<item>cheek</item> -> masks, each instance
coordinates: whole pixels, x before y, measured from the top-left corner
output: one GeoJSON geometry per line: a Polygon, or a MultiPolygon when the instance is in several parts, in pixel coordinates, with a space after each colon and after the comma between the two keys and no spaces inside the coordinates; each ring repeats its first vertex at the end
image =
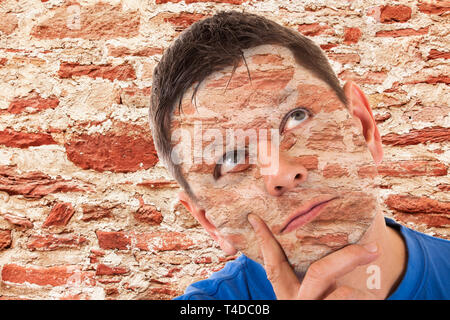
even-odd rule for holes
{"type": "Polygon", "coordinates": [[[255,176],[252,171],[257,171],[255,168],[245,172],[229,174],[222,177],[216,182],[212,181],[208,183],[205,178],[202,182],[200,179],[190,179],[190,184],[199,199],[202,209],[204,209],[207,217],[211,223],[219,229],[228,228],[243,228],[248,225],[247,216],[250,212],[255,212],[261,216],[264,216],[268,206],[268,201],[264,185],[263,180],[255,176]],[[194,180],[198,183],[193,182],[194,180]]]}
{"type": "Polygon", "coordinates": [[[237,230],[233,233],[225,234],[222,236],[229,242],[239,251],[245,251],[248,247],[248,240],[251,236],[252,231],[250,230],[237,230]]]}
{"type": "Polygon", "coordinates": [[[352,119],[347,117],[343,110],[333,113],[334,119],[324,118],[320,115],[303,127],[286,133],[281,143],[281,151],[308,169],[308,182],[312,184],[325,183],[331,187],[340,188],[344,186],[350,189],[374,188],[379,182],[373,179],[377,176],[373,159],[364,141],[361,141],[362,137],[352,119]]]}
{"type": "Polygon", "coordinates": [[[202,202],[207,218],[221,233],[225,232],[229,233],[234,231],[236,229],[241,229],[246,228],[248,224],[246,215],[256,208],[262,210],[263,206],[261,201],[258,201],[259,196],[255,196],[253,201],[248,200],[252,197],[252,190],[250,186],[237,185],[232,187],[228,186],[222,189],[211,188],[203,193],[204,200],[202,202]]]}
{"type": "MultiPolygon", "coordinates": [[[[378,206],[377,193],[373,194],[349,190],[345,190],[340,194],[340,198],[330,202],[325,209],[317,218],[314,222],[317,224],[331,224],[343,222],[348,222],[350,227],[356,223],[371,221],[377,210],[378,206]]],[[[314,223],[310,225],[314,226],[314,223]]]]}

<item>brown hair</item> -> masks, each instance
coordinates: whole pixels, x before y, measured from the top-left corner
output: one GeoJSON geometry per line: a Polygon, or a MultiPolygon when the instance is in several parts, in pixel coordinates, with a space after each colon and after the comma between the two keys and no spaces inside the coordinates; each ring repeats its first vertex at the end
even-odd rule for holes
{"type": "Polygon", "coordinates": [[[343,90],[323,51],[314,42],[297,32],[258,15],[233,11],[217,13],[213,16],[194,23],[187,29],[165,50],[161,60],[154,70],[151,97],[151,106],[149,112],[149,119],[156,150],[169,171],[193,200],[197,200],[182,174],[180,165],[174,163],[171,159],[172,148],[170,138],[170,125],[173,112],[177,103],[180,110],[184,93],[193,85],[197,83],[193,91],[193,99],[201,83],[206,77],[217,71],[229,66],[236,68],[241,59],[245,60],[242,50],[266,44],[280,45],[290,49],[298,63],[311,71],[319,78],[326,82],[336,93],[339,99],[347,106],[347,101],[343,90]]]}

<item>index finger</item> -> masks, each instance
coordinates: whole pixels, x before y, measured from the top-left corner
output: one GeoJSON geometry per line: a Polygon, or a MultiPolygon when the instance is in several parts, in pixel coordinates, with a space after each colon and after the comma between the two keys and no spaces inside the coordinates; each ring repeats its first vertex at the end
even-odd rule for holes
{"type": "Polygon", "coordinates": [[[270,230],[261,218],[253,214],[249,214],[248,219],[256,234],[263,257],[265,269],[269,280],[272,284],[273,288],[278,299],[296,299],[300,287],[300,283],[283,250],[281,246],[275,238],[270,230]]]}

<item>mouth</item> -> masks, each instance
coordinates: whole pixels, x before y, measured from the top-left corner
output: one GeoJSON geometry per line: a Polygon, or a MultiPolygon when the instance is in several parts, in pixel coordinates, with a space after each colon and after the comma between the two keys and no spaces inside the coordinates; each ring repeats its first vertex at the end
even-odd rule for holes
{"type": "Polygon", "coordinates": [[[333,200],[337,199],[339,197],[334,197],[326,200],[310,201],[298,209],[291,215],[287,219],[280,231],[279,234],[286,234],[308,223],[318,216],[322,210],[327,204],[333,200]]]}

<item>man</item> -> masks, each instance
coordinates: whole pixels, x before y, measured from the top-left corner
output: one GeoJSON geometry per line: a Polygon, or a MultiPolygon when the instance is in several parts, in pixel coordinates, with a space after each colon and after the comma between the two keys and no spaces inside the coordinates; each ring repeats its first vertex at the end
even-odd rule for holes
{"type": "Polygon", "coordinates": [[[179,199],[227,254],[243,253],[208,279],[192,284],[179,299],[444,299],[450,297],[450,242],[420,234],[383,217],[379,204],[375,165],[382,161],[383,153],[381,139],[367,99],[356,83],[348,81],[342,89],[322,50],[307,38],[260,16],[235,12],[222,12],[191,25],[166,51],[154,72],[150,113],[150,121],[154,140],[160,158],[183,189],[179,199]]]}

